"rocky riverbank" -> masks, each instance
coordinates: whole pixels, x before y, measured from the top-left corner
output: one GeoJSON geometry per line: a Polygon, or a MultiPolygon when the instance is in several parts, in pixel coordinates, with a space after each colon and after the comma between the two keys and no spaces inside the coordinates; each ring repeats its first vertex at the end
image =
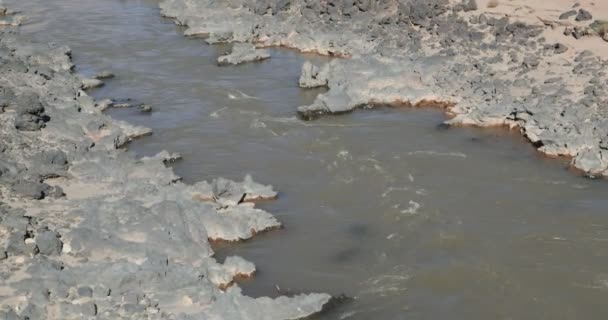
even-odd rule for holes
{"type": "Polygon", "coordinates": [[[442,106],[450,116],[449,125],[502,126],[519,130],[545,155],[572,157],[571,165],[592,176],[608,175],[608,83],[605,34],[603,16],[593,17],[592,12],[606,15],[605,5],[591,2],[556,1],[549,4],[542,1],[498,1],[452,0],[316,1],[308,0],[286,1],[274,0],[256,1],[234,0],[222,2],[203,0],[165,0],[160,4],[162,14],[176,19],[177,24],[186,26],[185,35],[205,36],[208,43],[231,42],[249,42],[261,47],[282,46],[309,52],[342,57],[322,66],[304,65],[300,82],[303,87],[327,86],[330,90],[319,96],[312,105],[299,107],[298,112],[305,118],[312,118],[322,114],[347,112],[359,107],[381,104],[416,106],[442,106]]]}
{"type": "MultiPolygon", "coordinates": [[[[268,212],[255,208],[254,201],[275,198],[277,194],[272,187],[256,183],[248,175],[241,183],[220,178],[187,186],[165,164],[180,157],[164,151],[153,157],[138,158],[124,148],[131,140],[152,133],[149,129],[114,120],[102,113],[112,102],[95,100],[83,90],[103,84],[100,79],[110,77],[106,71],[95,79],[85,79],[74,73],[69,47],[29,42],[19,37],[18,30],[0,27],[0,261],[0,319],[80,319],[89,318],[112,319],[298,319],[320,311],[331,297],[325,294],[312,294],[272,299],[243,297],[234,277],[254,275],[255,265],[239,257],[229,257],[220,263],[214,259],[209,239],[235,241],[252,238],[256,233],[280,227],[280,223],[268,212]]],[[[11,12],[0,7],[2,16],[11,12]]]]}

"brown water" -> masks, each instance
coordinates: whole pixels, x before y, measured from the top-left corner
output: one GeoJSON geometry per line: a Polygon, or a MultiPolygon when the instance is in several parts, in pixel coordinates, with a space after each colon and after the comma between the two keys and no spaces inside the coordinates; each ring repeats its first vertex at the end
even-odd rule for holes
{"type": "Polygon", "coordinates": [[[317,291],[350,295],[354,300],[318,317],[324,319],[608,319],[608,181],[585,179],[566,169],[567,162],[542,158],[519,136],[501,131],[464,128],[441,129],[443,115],[435,110],[377,109],[306,122],[295,119],[296,106],[311,103],[318,91],[299,90],[296,83],[302,61],[315,58],[284,50],[272,50],[272,60],[235,67],[217,67],[213,60],[227,48],[207,46],[199,39],[183,38],[178,27],[159,16],[156,0],[9,0],[8,4],[26,11],[32,20],[21,30],[42,42],[54,41],[71,46],[80,72],[88,75],[110,68],[118,77],[93,93],[96,97],[129,98],[152,105],[154,112],[144,116],[132,110],[111,111],[112,116],[154,128],[155,134],[130,145],[139,154],[152,154],[163,149],[180,152],[185,158],[174,169],[189,182],[221,176],[237,179],[250,172],[260,182],[272,184],[281,192],[279,200],[262,205],[286,224],[284,229],[263,234],[248,242],[216,246],[219,257],[238,254],[254,262],[260,270],[255,279],[239,284],[252,296],[317,291]]]}

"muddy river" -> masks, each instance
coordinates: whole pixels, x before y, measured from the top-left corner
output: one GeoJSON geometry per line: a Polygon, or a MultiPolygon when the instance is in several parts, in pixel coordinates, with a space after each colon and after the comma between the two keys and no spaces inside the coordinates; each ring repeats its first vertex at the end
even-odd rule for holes
{"type": "Polygon", "coordinates": [[[184,159],[173,166],[186,183],[221,176],[240,180],[247,172],[262,183],[272,184],[281,192],[278,200],[261,204],[283,222],[286,228],[269,232],[243,243],[215,245],[218,257],[237,254],[255,263],[259,271],[254,279],[238,283],[252,297],[316,291],[344,295],[355,298],[317,317],[323,319],[608,319],[608,181],[587,179],[567,169],[568,160],[543,158],[520,135],[496,129],[446,128],[440,125],[446,118],[439,110],[381,108],[304,122],[296,117],[296,106],[311,103],[320,90],[300,90],[296,84],[303,61],[327,59],[274,48],[271,60],[234,67],[218,67],[214,60],[230,47],[206,45],[201,39],[185,38],[171,20],[160,17],[157,0],[9,0],[7,5],[24,11],[30,18],[20,31],[44,43],[51,41],[71,46],[78,72],[89,75],[108,68],[118,76],[90,94],[98,98],[130,99],[151,105],[154,112],[144,115],[134,109],[110,110],[110,116],[153,128],[155,134],[130,144],[130,149],[145,156],[165,149],[183,154],[184,159]]]}

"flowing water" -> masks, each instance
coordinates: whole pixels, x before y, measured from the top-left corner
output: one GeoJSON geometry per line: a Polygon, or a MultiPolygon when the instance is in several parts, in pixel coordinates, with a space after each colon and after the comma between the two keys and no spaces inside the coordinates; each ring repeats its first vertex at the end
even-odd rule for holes
{"type": "Polygon", "coordinates": [[[221,176],[239,179],[249,172],[260,182],[271,184],[281,191],[279,200],[261,204],[286,224],[284,229],[272,231],[242,243],[216,245],[218,258],[236,253],[256,263],[259,271],[254,279],[239,283],[247,294],[257,296],[319,291],[345,295],[355,299],[320,315],[318,319],[608,319],[608,181],[586,179],[566,169],[567,161],[543,158],[518,135],[499,130],[440,127],[444,117],[438,110],[417,110],[382,108],[304,122],[295,117],[296,106],[311,103],[320,90],[302,90],[297,87],[300,66],[306,59],[325,60],[286,50],[272,50],[271,60],[234,67],[218,67],[213,60],[228,47],[207,45],[202,40],[183,37],[172,21],[159,17],[156,0],[5,0],[31,17],[21,31],[43,42],[54,41],[71,46],[78,71],[88,75],[110,68],[118,77],[92,93],[97,98],[110,97],[148,103],[155,109],[151,114],[140,114],[134,110],[111,110],[111,116],[153,128],[155,133],[129,146],[140,154],[153,154],[163,149],[182,153],[184,160],[175,164],[175,171],[189,182],[221,176]]]}

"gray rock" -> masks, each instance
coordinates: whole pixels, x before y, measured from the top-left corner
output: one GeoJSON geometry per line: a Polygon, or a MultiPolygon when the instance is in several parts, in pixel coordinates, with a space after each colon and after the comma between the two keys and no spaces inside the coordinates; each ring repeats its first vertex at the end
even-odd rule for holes
{"type": "Polygon", "coordinates": [[[223,65],[227,64],[231,64],[235,65],[247,62],[258,61],[270,58],[270,53],[266,50],[260,49],[256,49],[254,45],[249,43],[235,43],[230,54],[218,57],[218,64],[223,65]]]}
{"type": "Polygon", "coordinates": [[[148,113],[152,111],[152,107],[146,104],[141,104],[137,106],[137,108],[140,112],[144,113],[148,113]]]}
{"type": "Polygon", "coordinates": [[[608,161],[605,160],[603,156],[603,152],[598,152],[597,150],[587,149],[583,149],[572,161],[572,165],[582,170],[587,173],[594,174],[600,174],[605,171],[608,166],[608,161]]]}
{"type": "Polygon", "coordinates": [[[92,302],[78,303],[74,303],[64,302],[59,305],[58,311],[60,318],[71,318],[77,316],[82,318],[86,317],[95,316],[97,313],[97,308],[96,304],[92,302]]]}
{"type": "Polygon", "coordinates": [[[11,308],[8,310],[0,310],[0,319],[5,320],[24,320],[11,308]]]}
{"type": "Polygon", "coordinates": [[[580,39],[589,34],[586,28],[576,27],[575,26],[572,32],[573,37],[577,39],[580,39]]]}
{"type": "Polygon", "coordinates": [[[43,199],[48,193],[52,188],[46,184],[40,182],[34,181],[22,180],[18,180],[11,184],[11,190],[15,193],[27,198],[38,200],[43,199]]]}
{"type": "Polygon", "coordinates": [[[95,103],[95,107],[99,109],[100,111],[104,111],[108,109],[109,108],[114,107],[114,101],[111,99],[104,99],[95,103]]]}
{"type": "Polygon", "coordinates": [[[46,196],[50,197],[54,199],[60,198],[65,196],[65,194],[63,190],[60,186],[53,186],[46,192],[46,196]]]}
{"type": "Polygon", "coordinates": [[[115,76],[111,71],[105,70],[96,74],[93,78],[95,79],[99,79],[99,80],[103,79],[107,79],[114,78],[115,76]]]}
{"type": "Polygon", "coordinates": [[[572,10],[565,12],[560,15],[559,18],[561,20],[566,20],[573,16],[577,15],[577,11],[575,10],[572,10]]]}
{"type": "Polygon", "coordinates": [[[9,255],[20,255],[29,254],[30,250],[26,244],[25,241],[27,234],[25,230],[13,230],[8,237],[6,248],[6,253],[9,255]]]}
{"type": "Polygon", "coordinates": [[[77,292],[80,297],[92,297],[93,295],[93,290],[89,287],[78,287],[77,292]]]}
{"type": "Polygon", "coordinates": [[[100,87],[104,85],[104,82],[101,80],[94,78],[90,78],[92,79],[82,79],[81,84],[81,89],[86,90],[93,89],[91,88],[96,88],[100,87]]]}
{"type": "Polygon", "coordinates": [[[15,128],[21,131],[37,131],[45,127],[46,121],[42,117],[35,115],[25,114],[21,114],[16,117],[15,122],[15,128]]]}
{"type": "Polygon", "coordinates": [[[582,9],[579,9],[578,13],[575,18],[576,21],[588,21],[593,19],[593,17],[590,12],[586,10],[581,8],[582,9]]]}
{"type": "Polygon", "coordinates": [[[37,245],[39,250],[40,254],[47,255],[57,255],[61,253],[63,246],[63,242],[59,239],[60,235],[56,232],[47,230],[38,234],[35,239],[37,245]]]}
{"type": "Polygon", "coordinates": [[[111,290],[108,288],[102,285],[99,285],[94,287],[93,293],[94,297],[98,299],[103,299],[111,295],[111,290]]]}
{"type": "Polygon", "coordinates": [[[113,107],[116,108],[128,108],[132,107],[132,104],[128,103],[117,103],[113,104],[113,107]]]}
{"type": "Polygon", "coordinates": [[[528,57],[524,58],[523,64],[526,68],[531,69],[538,67],[540,60],[536,57],[528,57]]]}
{"type": "Polygon", "coordinates": [[[22,131],[36,131],[44,127],[46,122],[48,122],[48,117],[44,113],[45,110],[36,94],[27,94],[18,97],[16,102],[17,106],[17,116],[15,119],[15,128],[22,131]]]}
{"type": "Polygon", "coordinates": [[[464,10],[465,12],[474,11],[478,9],[478,6],[476,0],[468,0],[464,6],[464,10]]]}
{"type": "Polygon", "coordinates": [[[299,79],[299,86],[303,88],[312,88],[317,87],[326,86],[328,81],[327,76],[327,68],[323,67],[320,71],[318,67],[317,67],[308,61],[306,61],[302,67],[301,75],[299,79]]]}
{"type": "Polygon", "coordinates": [[[568,48],[567,46],[560,43],[556,43],[554,46],[554,50],[555,54],[561,54],[566,52],[567,50],[568,52],[568,48]]]}

